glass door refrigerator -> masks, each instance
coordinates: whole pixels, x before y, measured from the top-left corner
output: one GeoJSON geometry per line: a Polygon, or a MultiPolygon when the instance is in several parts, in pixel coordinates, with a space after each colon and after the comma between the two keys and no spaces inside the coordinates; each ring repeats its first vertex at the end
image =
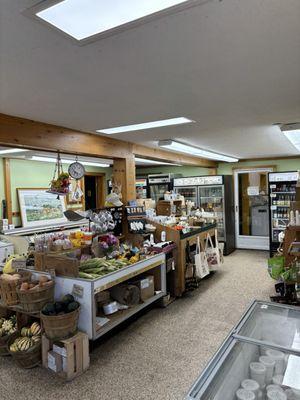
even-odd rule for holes
{"type": "Polygon", "coordinates": [[[284,231],[289,221],[290,203],[295,200],[296,189],[296,185],[298,178],[298,172],[283,172],[269,173],[268,179],[269,185],[270,223],[270,256],[272,257],[276,252],[279,246],[279,237],[280,232],[284,231]]]}
{"type": "Polygon", "coordinates": [[[154,175],[148,175],[148,197],[156,201],[163,200],[164,200],[164,196],[165,192],[171,191],[173,188],[173,184],[171,174],[156,174],[154,175]]]}
{"type": "Polygon", "coordinates": [[[217,224],[219,242],[224,242],[224,254],[227,255],[231,253],[235,248],[235,234],[234,211],[233,183],[232,176],[219,176],[207,176],[180,178],[174,179],[174,190],[178,193],[184,195],[187,200],[191,200],[195,202],[197,207],[201,207],[208,212],[214,212],[218,219],[217,224]]]}
{"type": "Polygon", "coordinates": [[[230,334],[189,391],[186,400],[280,400],[300,399],[300,308],[261,301],[255,301],[250,307],[230,334]]]}

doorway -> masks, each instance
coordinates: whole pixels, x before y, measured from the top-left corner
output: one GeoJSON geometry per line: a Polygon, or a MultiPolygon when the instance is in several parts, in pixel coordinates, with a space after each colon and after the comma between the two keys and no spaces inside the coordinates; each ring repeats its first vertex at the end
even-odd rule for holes
{"type": "Polygon", "coordinates": [[[106,190],[105,185],[105,174],[97,173],[86,173],[84,177],[84,183],[85,205],[85,210],[94,209],[98,209],[104,207],[105,201],[106,190]]]}
{"type": "Polygon", "coordinates": [[[273,167],[268,168],[260,168],[238,169],[234,171],[235,199],[235,214],[236,236],[236,248],[247,249],[269,250],[269,208],[268,185],[268,173],[273,171],[273,167]]]}

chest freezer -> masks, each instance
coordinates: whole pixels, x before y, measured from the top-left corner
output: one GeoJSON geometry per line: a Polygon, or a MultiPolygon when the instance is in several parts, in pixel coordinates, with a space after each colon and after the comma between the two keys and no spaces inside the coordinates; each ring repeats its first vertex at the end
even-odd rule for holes
{"type": "Polygon", "coordinates": [[[300,400],[300,310],[296,307],[276,304],[267,302],[255,301],[241,319],[191,388],[186,399],[211,400],[300,400]]]}

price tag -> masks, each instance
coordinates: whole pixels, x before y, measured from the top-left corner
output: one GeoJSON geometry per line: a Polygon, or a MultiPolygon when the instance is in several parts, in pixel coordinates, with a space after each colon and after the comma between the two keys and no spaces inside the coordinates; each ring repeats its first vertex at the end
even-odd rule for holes
{"type": "Polygon", "coordinates": [[[277,206],[276,205],[272,205],[270,208],[272,209],[270,210],[276,210],[277,208],[277,206]]]}
{"type": "Polygon", "coordinates": [[[76,296],[77,297],[82,298],[84,293],[84,287],[80,285],[76,284],[73,284],[72,295],[76,296]]]}
{"type": "Polygon", "coordinates": [[[271,199],[272,198],[276,197],[276,194],[272,193],[270,195],[271,199]]]}
{"type": "Polygon", "coordinates": [[[270,188],[275,189],[276,189],[276,185],[274,184],[272,184],[271,186],[270,184],[270,188]]]}

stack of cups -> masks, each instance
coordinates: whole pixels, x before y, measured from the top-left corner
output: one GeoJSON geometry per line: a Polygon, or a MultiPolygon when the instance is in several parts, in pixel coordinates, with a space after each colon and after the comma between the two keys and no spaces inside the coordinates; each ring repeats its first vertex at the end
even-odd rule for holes
{"type": "Polygon", "coordinates": [[[260,356],[259,358],[259,362],[263,364],[266,368],[266,378],[265,382],[267,385],[271,383],[274,374],[275,362],[271,357],[265,356],[260,356]]]}
{"type": "Polygon", "coordinates": [[[266,376],[267,370],[264,364],[263,364],[259,362],[251,362],[250,365],[250,375],[251,379],[255,381],[259,384],[260,388],[264,388],[266,380],[266,376]]]}

